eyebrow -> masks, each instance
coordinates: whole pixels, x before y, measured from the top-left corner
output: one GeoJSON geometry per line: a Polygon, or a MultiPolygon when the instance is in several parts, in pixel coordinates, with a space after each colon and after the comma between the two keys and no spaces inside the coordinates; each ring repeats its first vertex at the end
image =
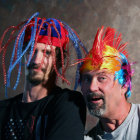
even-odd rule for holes
{"type": "Polygon", "coordinates": [[[106,72],[98,72],[100,73],[96,73],[96,75],[109,74],[106,72]]]}
{"type": "Polygon", "coordinates": [[[53,50],[49,49],[44,49],[41,51],[46,52],[51,52],[53,50]]]}

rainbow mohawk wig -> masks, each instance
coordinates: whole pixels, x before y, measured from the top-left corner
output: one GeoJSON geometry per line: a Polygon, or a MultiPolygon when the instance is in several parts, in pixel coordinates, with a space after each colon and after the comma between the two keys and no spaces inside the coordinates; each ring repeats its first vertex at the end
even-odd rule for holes
{"type": "MultiPolygon", "coordinates": [[[[87,52],[84,46],[77,35],[76,34],[73,29],[71,29],[68,25],[61,21],[56,19],[51,18],[45,19],[47,18],[40,18],[38,17],[39,13],[36,13],[33,15],[27,20],[23,22],[16,26],[11,26],[5,30],[5,31],[0,40],[0,53],[2,53],[3,51],[2,57],[2,61],[4,77],[4,83],[6,87],[10,87],[10,80],[11,74],[14,68],[17,66],[18,70],[17,79],[14,88],[15,90],[18,85],[19,81],[21,72],[22,60],[23,57],[27,51],[31,51],[29,57],[27,61],[27,66],[29,65],[32,58],[34,54],[36,48],[36,44],[37,42],[42,43],[44,43],[51,46],[51,49],[53,49],[52,45],[53,46],[60,48],[61,56],[61,58],[62,72],[59,72],[56,66],[56,62],[55,58],[53,61],[53,65],[56,73],[58,77],[62,78],[61,79],[69,84],[69,82],[65,77],[65,71],[69,64],[69,40],[71,40],[76,51],[78,59],[82,59],[82,55],[81,48],[85,53],[87,52]],[[9,68],[10,69],[6,70],[5,63],[5,58],[8,46],[14,39],[15,41],[14,47],[13,49],[11,58],[9,68]],[[12,30],[9,37],[8,41],[4,44],[3,41],[6,34],[10,30],[12,30]],[[66,54],[66,64],[64,64],[64,54],[63,50],[65,50],[66,54]],[[19,31],[18,35],[15,35],[15,31],[19,31]]],[[[77,68],[77,71],[75,85],[77,85],[79,77],[79,71],[77,68]]],[[[77,67],[79,68],[80,64],[77,67]]],[[[54,50],[51,51],[54,52],[54,50]]]]}
{"type": "Polygon", "coordinates": [[[101,27],[101,29],[98,29],[93,45],[92,49],[89,52],[87,56],[83,59],[83,63],[80,69],[80,73],[83,73],[88,71],[106,69],[111,73],[113,73],[115,76],[115,80],[117,80],[118,78],[119,83],[123,86],[127,86],[128,88],[128,90],[126,94],[126,97],[129,97],[131,94],[131,79],[132,73],[130,65],[127,58],[128,56],[127,52],[125,48],[127,44],[128,43],[122,44],[119,43],[122,41],[121,34],[116,34],[115,29],[109,27],[104,30],[104,27],[101,27]]]}

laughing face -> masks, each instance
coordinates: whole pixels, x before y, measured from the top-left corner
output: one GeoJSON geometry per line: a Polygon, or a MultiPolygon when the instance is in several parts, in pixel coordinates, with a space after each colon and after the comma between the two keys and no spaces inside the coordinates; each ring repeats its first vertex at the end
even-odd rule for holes
{"type": "Polygon", "coordinates": [[[99,117],[104,116],[104,117],[109,115],[113,113],[114,112],[116,107],[118,106],[123,95],[122,92],[123,92],[123,88],[118,82],[118,80],[114,80],[114,74],[108,73],[106,69],[102,69],[102,70],[91,71],[83,73],[82,74],[81,85],[81,89],[85,98],[88,108],[91,114],[96,116],[99,117]]]}

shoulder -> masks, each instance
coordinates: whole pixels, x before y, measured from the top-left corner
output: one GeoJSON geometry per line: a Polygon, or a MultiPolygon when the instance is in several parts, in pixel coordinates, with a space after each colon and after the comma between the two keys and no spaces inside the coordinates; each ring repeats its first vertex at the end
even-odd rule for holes
{"type": "Polygon", "coordinates": [[[55,90],[54,96],[51,102],[50,103],[51,111],[52,109],[54,110],[53,113],[62,114],[69,115],[73,115],[73,113],[79,114],[79,115],[83,116],[84,120],[85,119],[86,113],[86,105],[83,97],[81,93],[79,92],[68,89],[64,89],[58,88],[56,93],[56,91],[55,90]]]}
{"type": "Polygon", "coordinates": [[[11,104],[12,104],[21,99],[22,95],[23,94],[18,94],[20,95],[17,95],[13,97],[6,99],[0,101],[0,109],[2,107],[6,107],[10,105],[11,104]]]}
{"type": "Polygon", "coordinates": [[[99,121],[96,126],[91,129],[91,130],[87,132],[86,136],[88,136],[94,139],[96,139],[96,136],[99,135],[103,135],[103,131],[101,129],[99,121]]]}
{"type": "Polygon", "coordinates": [[[132,102],[132,106],[134,106],[136,108],[140,109],[140,104],[133,104],[132,102]]]}
{"type": "Polygon", "coordinates": [[[7,99],[0,101],[0,123],[2,123],[5,119],[6,116],[7,118],[9,114],[9,110],[11,110],[11,109],[16,102],[19,97],[20,96],[22,95],[20,95],[7,99]]]}
{"type": "Polygon", "coordinates": [[[134,112],[140,112],[140,104],[135,104],[131,103],[131,107],[130,114],[132,111],[134,115],[134,112]]]}
{"type": "Polygon", "coordinates": [[[86,136],[93,137],[94,137],[94,135],[98,132],[97,127],[96,125],[95,127],[94,127],[89,131],[87,132],[86,136]]]}
{"type": "Polygon", "coordinates": [[[61,96],[63,96],[74,99],[76,100],[80,98],[83,99],[83,97],[81,93],[77,91],[72,90],[65,88],[67,89],[63,89],[63,95],[61,96]]]}
{"type": "Polygon", "coordinates": [[[82,94],[80,92],[68,89],[69,88],[65,88],[63,89],[58,87],[59,89],[58,95],[61,96],[68,97],[79,98],[83,98],[82,94]]]}
{"type": "Polygon", "coordinates": [[[93,138],[88,136],[84,136],[84,140],[93,140],[93,138]]]}
{"type": "Polygon", "coordinates": [[[55,97],[53,98],[57,99],[56,103],[60,103],[60,101],[63,103],[68,102],[77,104],[80,103],[78,104],[82,103],[80,104],[85,104],[85,102],[83,96],[80,92],[68,89],[67,88],[63,89],[60,88],[56,90],[58,91],[55,93],[55,97]]]}
{"type": "MultiPolygon", "coordinates": [[[[81,93],[67,89],[62,89],[58,87],[57,88],[53,90],[52,94],[48,95],[51,97],[53,97],[49,103],[47,107],[46,113],[47,119],[47,124],[46,131],[48,136],[52,136],[53,138],[51,139],[67,139],[82,140],[83,138],[83,137],[85,122],[86,115],[85,108],[86,110],[85,103],[81,94],[81,93]],[[59,126],[59,130],[58,128],[59,126]]],[[[50,99],[49,97],[48,99],[50,99]]]]}
{"type": "Polygon", "coordinates": [[[132,103],[131,109],[130,113],[131,111],[133,115],[134,113],[139,115],[140,117],[140,104],[134,104],[132,103]]]}

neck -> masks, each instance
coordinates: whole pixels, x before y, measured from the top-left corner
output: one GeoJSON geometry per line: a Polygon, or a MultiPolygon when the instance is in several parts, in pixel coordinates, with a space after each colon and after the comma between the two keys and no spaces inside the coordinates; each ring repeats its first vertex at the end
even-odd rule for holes
{"type": "Polygon", "coordinates": [[[55,83],[56,79],[56,75],[54,71],[49,77],[51,77],[46,81],[48,82],[44,83],[43,82],[39,84],[36,84],[36,85],[29,82],[28,78],[26,77],[25,89],[23,95],[22,102],[28,102],[26,103],[31,102],[33,102],[41,99],[47,96],[51,93],[52,89],[54,89],[56,85],[55,83]]]}
{"type": "Polygon", "coordinates": [[[131,107],[131,104],[127,102],[125,102],[127,103],[123,106],[116,108],[119,110],[114,109],[115,112],[108,116],[100,118],[101,125],[103,130],[107,132],[111,132],[118,128],[124,121],[128,115],[130,111],[131,107]]]}
{"type": "MultiPolygon", "coordinates": [[[[47,85],[47,83],[45,86],[41,84],[35,85],[33,85],[27,81],[25,86],[25,90],[23,94],[22,102],[28,102],[26,103],[31,102],[33,102],[41,99],[47,96],[49,96],[47,95],[51,92],[52,86],[51,85],[47,85]]],[[[56,85],[52,84],[54,88],[54,86],[56,85]]]]}

